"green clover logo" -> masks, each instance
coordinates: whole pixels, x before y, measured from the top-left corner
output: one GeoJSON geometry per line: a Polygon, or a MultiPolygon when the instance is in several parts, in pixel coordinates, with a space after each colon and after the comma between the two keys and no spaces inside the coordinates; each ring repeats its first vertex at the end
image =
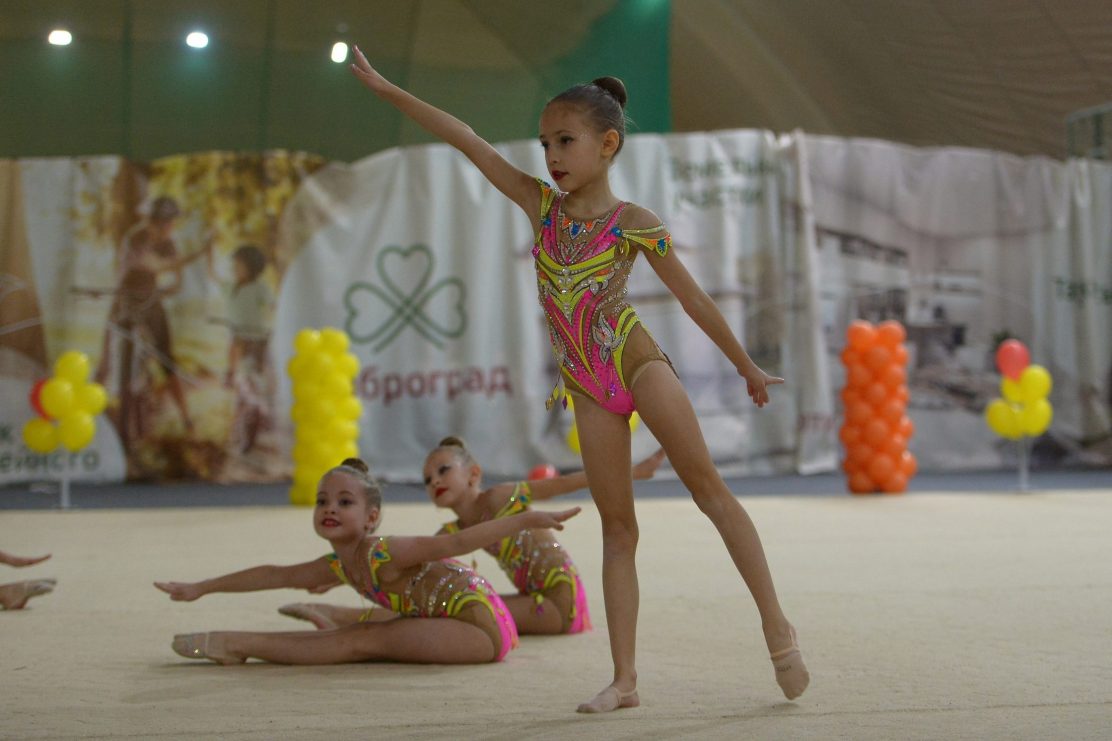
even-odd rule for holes
{"type": "Polygon", "coordinates": [[[430,284],[435,262],[432,252],[425,245],[414,245],[405,249],[395,246],[386,247],[379,252],[375,263],[380,285],[361,281],[350,285],[344,295],[344,303],[347,313],[345,329],[355,343],[374,343],[372,350],[377,352],[385,348],[407,327],[412,327],[416,332],[438,348],[443,348],[442,340],[458,338],[466,331],[467,318],[464,303],[466,296],[465,284],[459,278],[446,278],[430,284]]]}

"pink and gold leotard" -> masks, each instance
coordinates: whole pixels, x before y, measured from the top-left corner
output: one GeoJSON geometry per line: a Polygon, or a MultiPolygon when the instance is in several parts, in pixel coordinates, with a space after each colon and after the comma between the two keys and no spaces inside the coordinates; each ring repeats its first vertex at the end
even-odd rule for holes
{"type": "MultiPolygon", "coordinates": [[[[564,584],[571,591],[571,605],[565,623],[567,633],[579,633],[591,628],[589,612],[585,592],[576,568],[566,550],[556,540],[550,529],[526,529],[483,548],[497,559],[500,566],[521,594],[532,596],[540,609],[547,593],[564,584]]],[[[528,482],[519,482],[505,505],[494,515],[494,519],[513,516],[526,510],[532,498],[528,482]]],[[[458,520],[444,525],[442,532],[459,532],[460,526],[458,520]]]]}
{"type": "Polygon", "coordinates": [[[667,360],[642,325],[634,309],[625,300],[629,275],[640,247],[665,256],[672,242],[663,224],[647,229],[622,229],[621,216],[628,203],[619,203],[609,214],[587,222],[578,222],[564,216],[562,206],[565,195],[538,179],[541,195],[541,227],[533,246],[540,303],[545,315],[553,351],[567,389],[589,397],[611,412],[629,416],[635,409],[630,390],[639,370],[652,360],[667,360]]]}
{"type": "Polygon", "coordinates": [[[369,548],[367,556],[369,585],[355,584],[347,575],[338,556],[334,553],[327,556],[330,568],[343,583],[352,586],[369,599],[403,616],[426,618],[455,618],[477,626],[489,635],[496,649],[496,660],[501,661],[510,650],[518,645],[518,633],[509,610],[492,585],[464,564],[451,559],[431,561],[420,565],[401,592],[386,591],[382,586],[378,572],[382,564],[391,561],[387,538],[380,537],[369,548]]]}

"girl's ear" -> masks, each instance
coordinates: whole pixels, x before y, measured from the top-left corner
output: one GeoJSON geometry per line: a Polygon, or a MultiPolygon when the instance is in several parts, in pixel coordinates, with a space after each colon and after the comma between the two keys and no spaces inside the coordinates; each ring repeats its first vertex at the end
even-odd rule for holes
{"type": "Polygon", "coordinates": [[[609,129],[604,133],[602,141],[602,153],[605,158],[611,158],[615,155],[620,143],[620,134],[614,129],[609,129]]]}
{"type": "Polygon", "coordinates": [[[365,522],[365,532],[372,533],[377,530],[381,517],[381,508],[372,508],[370,511],[365,522]]]}
{"type": "Polygon", "coordinates": [[[477,464],[473,464],[470,468],[469,473],[469,478],[468,480],[470,485],[476,485],[481,481],[482,471],[481,467],[477,464]]]}

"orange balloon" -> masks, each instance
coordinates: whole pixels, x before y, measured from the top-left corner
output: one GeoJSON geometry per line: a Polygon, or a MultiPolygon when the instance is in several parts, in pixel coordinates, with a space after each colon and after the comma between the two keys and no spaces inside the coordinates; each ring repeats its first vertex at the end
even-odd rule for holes
{"type": "Polygon", "coordinates": [[[842,463],[842,469],[847,476],[852,476],[862,470],[861,466],[857,462],[847,457],[842,463]]]}
{"type": "Polygon", "coordinates": [[[875,451],[867,445],[860,442],[859,443],[847,449],[847,459],[852,461],[854,465],[859,468],[864,469],[875,455],[875,451]]]}
{"type": "Polygon", "coordinates": [[[877,489],[867,473],[859,472],[850,476],[848,480],[848,486],[851,492],[855,494],[867,494],[872,493],[877,489]]]}
{"type": "Polygon", "coordinates": [[[909,358],[909,353],[906,346],[902,344],[898,344],[893,351],[893,356],[894,362],[903,367],[907,366],[909,358]]]}
{"type": "Polygon", "coordinates": [[[848,386],[843,387],[840,393],[840,397],[843,403],[847,407],[853,403],[862,399],[861,394],[855,388],[848,386]]]}
{"type": "Polygon", "coordinates": [[[914,433],[914,425],[908,416],[904,416],[899,419],[895,429],[897,433],[910,440],[914,433]]]}
{"type": "Polygon", "coordinates": [[[844,424],[839,431],[839,438],[842,443],[847,449],[853,446],[861,440],[862,436],[862,429],[860,425],[856,425],[844,424]]]}
{"type": "Polygon", "coordinates": [[[899,470],[909,479],[914,476],[917,470],[917,460],[911,452],[905,450],[900,456],[898,463],[899,470]]]}
{"type": "Polygon", "coordinates": [[[905,404],[894,398],[889,398],[883,403],[879,409],[879,416],[895,428],[904,415],[905,411],[905,404]]]}
{"type": "Polygon", "coordinates": [[[876,371],[878,379],[887,386],[894,389],[900,386],[906,384],[907,376],[906,369],[893,363],[890,364],[881,369],[876,371]]]}
{"type": "Polygon", "coordinates": [[[863,363],[855,363],[847,366],[847,384],[852,387],[858,389],[862,389],[868,385],[872,380],[872,376],[868,368],[863,363]]]}
{"type": "Polygon", "coordinates": [[[898,460],[907,447],[907,439],[897,433],[890,436],[885,442],[881,450],[884,453],[891,456],[894,460],[898,460]]]}
{"type": "Polygon", "coordinates": [[[851,347],[847,345],[840,354],[840,358],[844,365],[848,365],[857,362],[861,362],[862,360],[861,352],[855,348],[851,347]]]}
{"type": "Polygon", "coordinates": [[[871,323],[861,320],[853,320],[847,329],[847,338],[849,346],[860,350],[864,350],[872,346],[876,341],[876,331],[871,323]]]}
{"type": "Polygon", "coordinates": [[[882,383],[878,381],[874,381],[864,388],[863,395],[864,399],[870,404],[875,407],[882,405],[889,397],[890,393],[888,388],[882,383]]]}
{"type": "Polygon", "coordinates": [[[906,476],[901,472],[897,470],[886,479],[882,483],[881,487],[883,492],[887,494],[895,494],[904,492],[907,488],[908,480],[906,476]]]}
{"type": "Polygon", "coordinates": [[[909,388],[906,384],[902,384],[894,389],[893,397],[901,402],[905,405],[905,407],[910,398],[909,388]]]}
{"type": "Polygon", "coordinates": [[[884,482],[892,475],[897,472],[895,460],[889,455],[878,453],[868,464],[866,471],[871,479],[876,482],[884,482]]]}
{"type": "Polygon", "coordinates": [[[864,360],[867,367],[875,373],[882,373],[888,366],[892,364],[893,356],[890,349],[882,345],[877,344],[869,348],[865,353],[864,360]]]}
{"type": "Polygon", "coordinates": [[[889,426],[881,419],[874,417],[866,421],[863,431],[863,437],[865,442],[872,447],[876,449],[882,449],[885,444],[892,434],[889,426]]]}
{"type": "Polygon", "coordinates": [[[891,346],[895,346],[904,341],[906,337],[906,332],[902,324],[894,320],[886,320],[878,325],[876,329],[878,340],[882,343],[891,346]]]}
{"type": "Polygon", "coordinates": [[[845,414],[846,423],[852,425],[865,425],[874,415],[872,408],[865,401],[858,401],[846,407],[845,414]]]}

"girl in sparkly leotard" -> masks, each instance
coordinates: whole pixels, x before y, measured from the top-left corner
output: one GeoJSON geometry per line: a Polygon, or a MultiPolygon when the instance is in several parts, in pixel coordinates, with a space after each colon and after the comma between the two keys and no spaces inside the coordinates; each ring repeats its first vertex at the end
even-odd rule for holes
{"type": "Polygon", "coordinates": [[[367,88],[435,136],[461,151],[498,190],[523,209],[532,226],[539,297],[564,385],[575,397],[574,410],[585,473],[603,525],[603,586],[614,671],[612,681],[578,710],[595,713],[639,705],[635,656],[638,589],[635,556],[638,534],[632,491],[629,415],[636,408],[701,510],[712,520],[757,606],[778,684],[789,699],[799,696],[810,681],[792,627],[781,608],[756,527],[715,469],[691,404],[673,369],[625,300],[625,276],[640,253],[688,315],[734,365],[758,408],[769,402],[769,387],[784,381],[758,368],[734,335],[720,311],[683,266],[660,219],[648,209],[621,201],[611,191],[608,170],[624,144],[626,91],[619,79],[608,77],[572,87],[549,101],[540,115],[540,139],[549,173],[559,190],[553,189],[512,165],[465,123],[393,85],[374,69],[357,48],[352,72],[367,88]]]}
{"type": "MultiPolygon", "coordinates": [[[[483,547],[494,557],[517,589],[517,594],[501,596],[513,617],[520,634],[545,634],[578,633],[591,628],[586,595],[578,572],[568,553],[550,530],[529,529],[504,537],[483,547]]],[[[481,468],[460,438],[448,436],[429,453],[424,466],[424,482],[430,498],[437,506],[452,509],[459,518],[443,527],[440,533],[453,533],[481,523],[513,516],[527,510],[531,503],[579,490],[587,486],[586,474],[577,472],[540,480],[499,484],[483,490],[481,468]]],[[[313,603],[296,603],[280,608],[283,614],[310,621],[322,629],[360,621],[362,616],[359,609],[313,603]]],[[[633,466],[632,477],[637,480],[651,478],[665,457],[662,450],[633,466]]]]}
{"type": "Polygon", "coordinates": [[[368,620],[331,630],[286,632],[222,632],[176,635],[171,647],[188,658],[206,658],[224,664],[241,663],[252,657],[280,664],[327,664],[375,660],[429,663],[478,663],[501,660],[516,644],[517,634],[508,609],[488,582],[461,563],[450,559],[527,528],[562,528],[562,522],[578,513],[578,508],[554,514],[532,510],[505,519],[488,522],[459,533],[427,537],[387,537],[374,534],[381,516],[381,493],[361,460],[350,458],[321,477],[314,517],[314,530],[331,544],[334,552],[312,561],[289,566],[260,566],[199,582],[155,582],[155,586],[177,600],[191,601],[212,592],[238,592],[280,588],[318,589],[344,582],[385,610],[375,610],[368,620]]]}

